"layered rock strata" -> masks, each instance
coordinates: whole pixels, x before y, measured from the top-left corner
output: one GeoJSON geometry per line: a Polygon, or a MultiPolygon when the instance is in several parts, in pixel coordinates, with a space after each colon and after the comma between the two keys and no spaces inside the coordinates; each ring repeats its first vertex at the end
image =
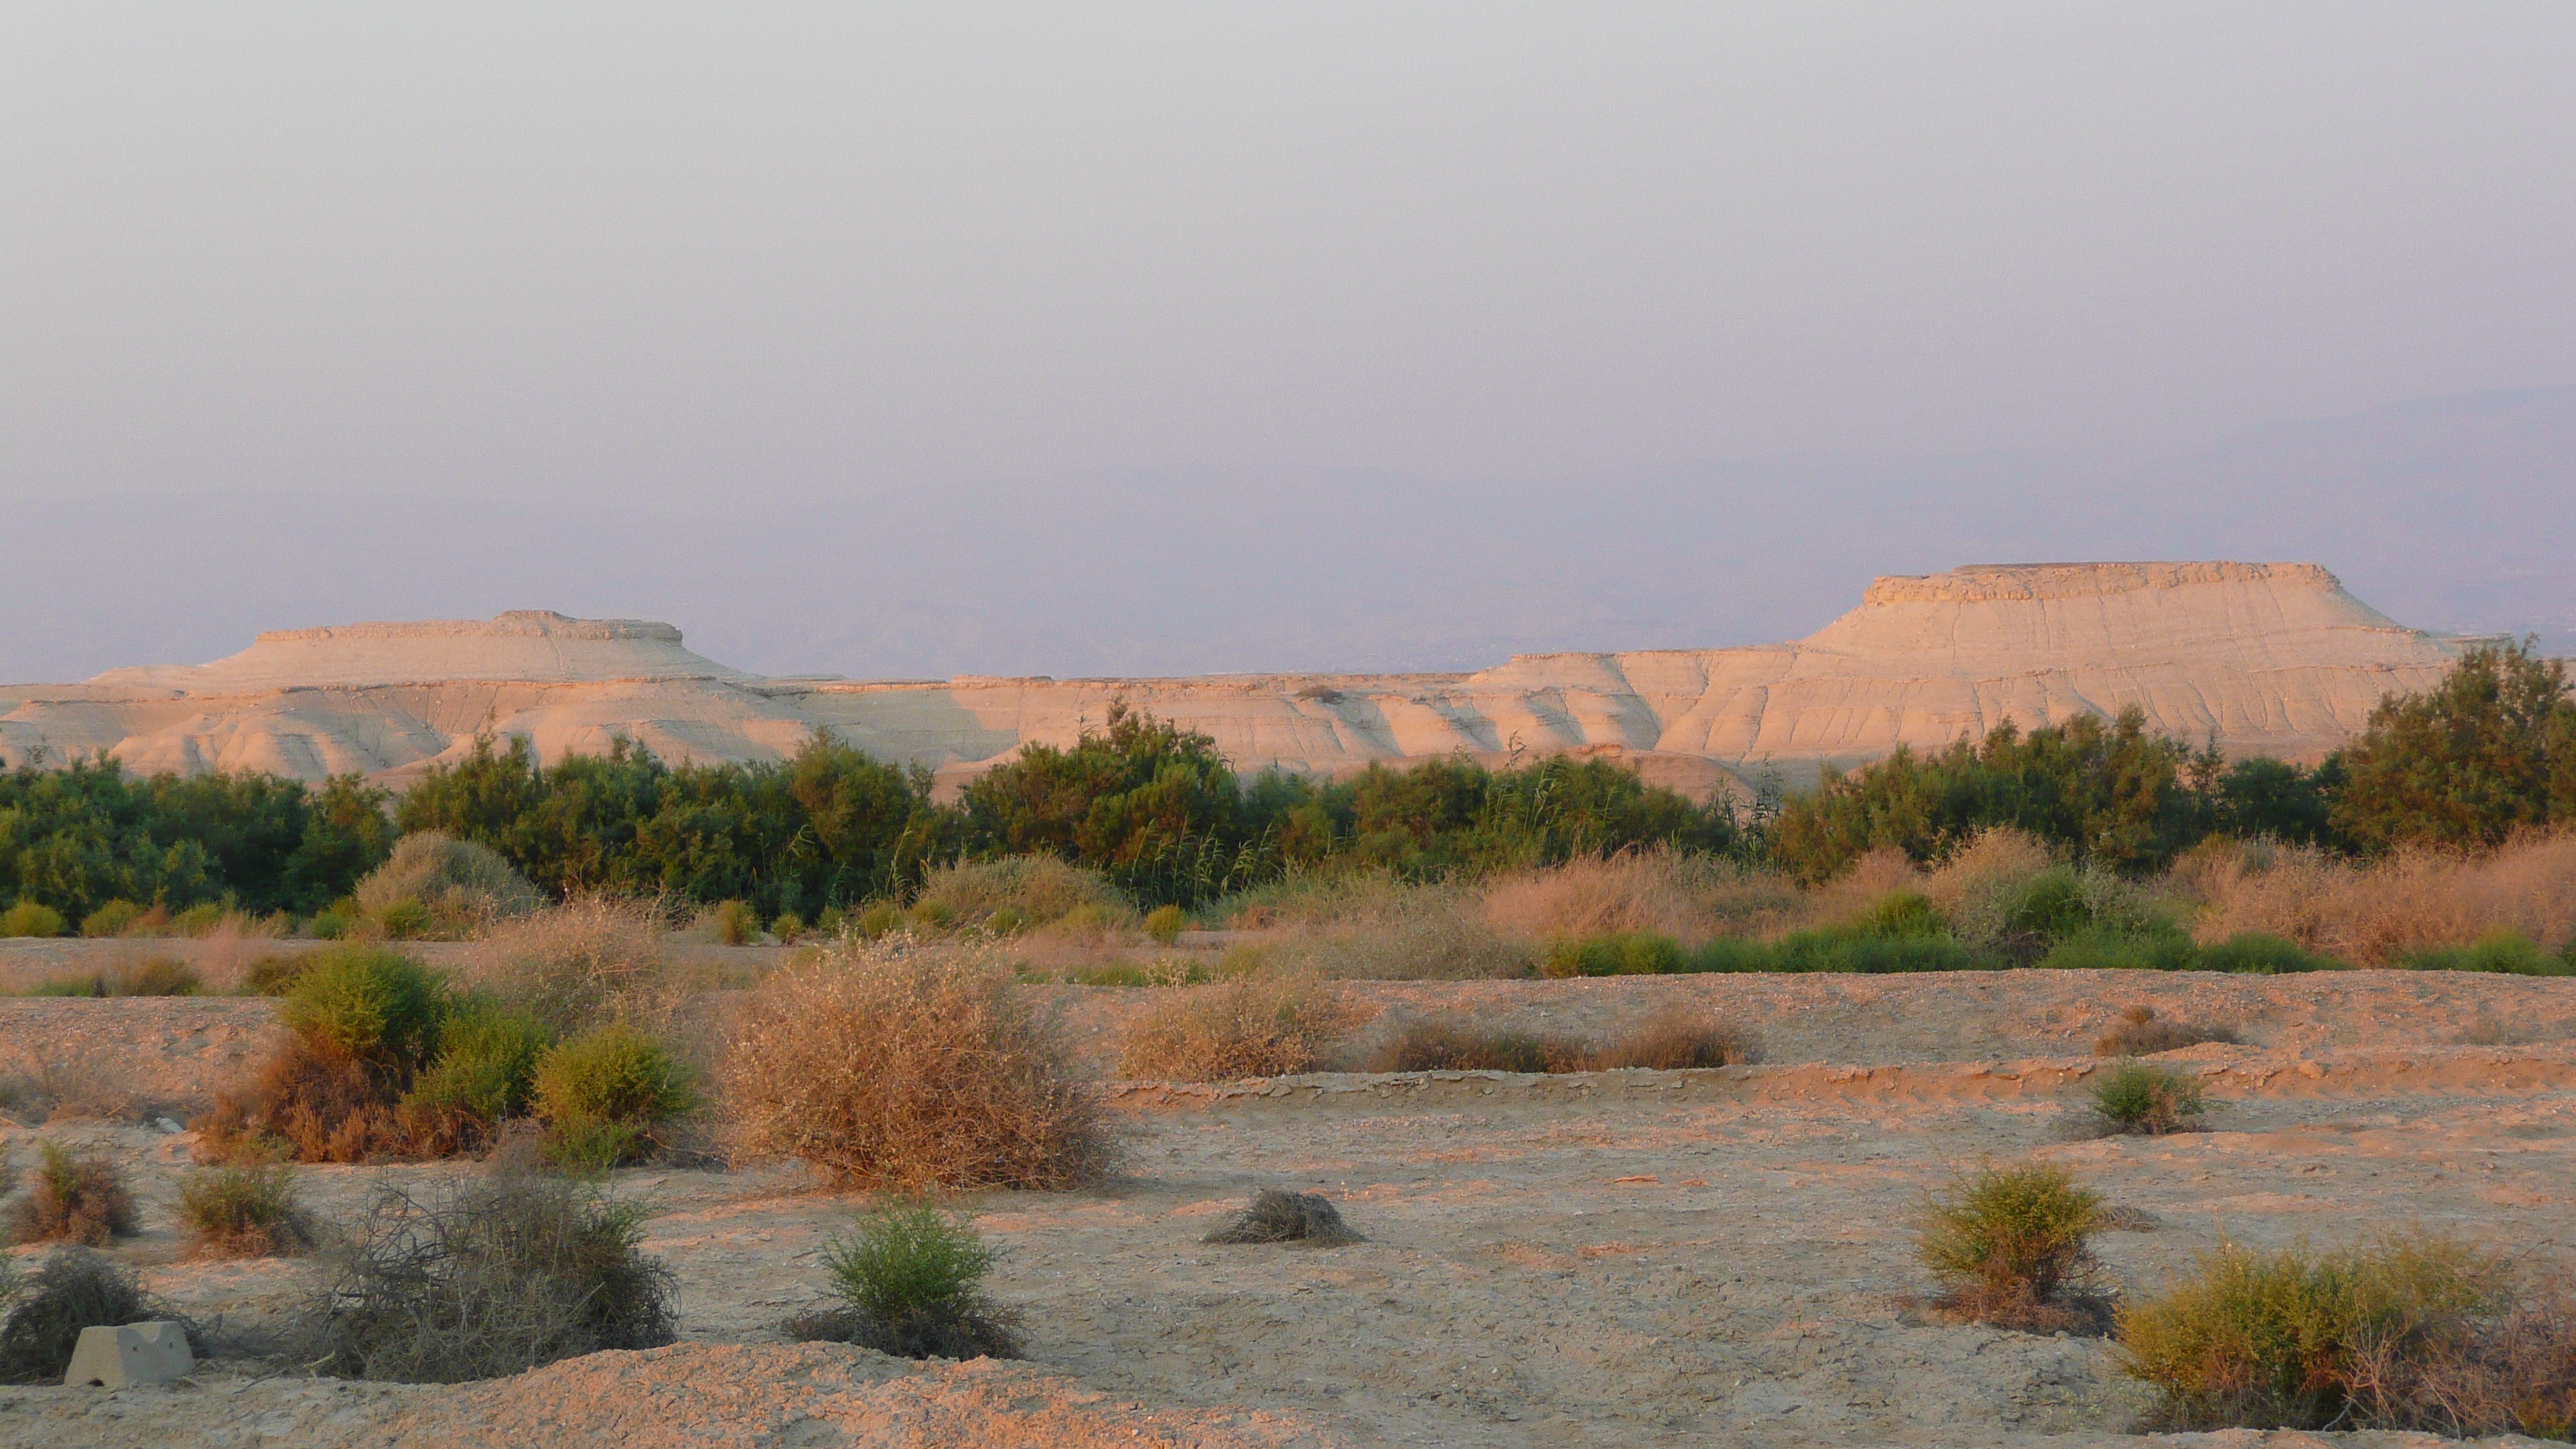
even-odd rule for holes
{"type": "Polygon", "coordinates": [[[2314,758],[2353,736],[2382,695],[2432,685],[2470,640],[2405,628],[2368,607],[2318,565],[2217,563],[2004,564],[1874,581],[1857,608],[1803,640],[1750,648],[1524,655],[1469,674],[1269,674],[1170,679],[955,678],[935,682],[753,677],[693,654],[669,625],[520,611],[485,622],[370,624],[263,634],[248,651],[211,664],[113,670],[82,685],[0,687],[0,755],[10,763],[107,752],[137,771],[263,770],[307,779],[354,771],[397,785],[469,748],[477,732],[526,736],[547,760],[630,736],[672,761],[764,760],[789,754],[818,727],[885,758],[931,766],[949,788],[1033,742],[1069,743],[1119,700],[1212,735],[1238,766],[1329,773],[1462,751],[1495,761],[1521,754],[1580,752],[1630,759],[1654,779],[1703,794],[1773,771],[1790,784],[1909,745],[1929,750],[2011,719],[2029,727],[2139,706],[2155,729],[2242,753],[2314,758]]]}

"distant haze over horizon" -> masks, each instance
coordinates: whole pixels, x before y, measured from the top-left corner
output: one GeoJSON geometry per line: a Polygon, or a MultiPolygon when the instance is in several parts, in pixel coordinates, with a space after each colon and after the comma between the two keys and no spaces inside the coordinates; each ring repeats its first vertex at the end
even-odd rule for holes
{"type": "Polygon", "coordinates": [[[122,665],[211,661],[268,629],[544,609],[671,621],[701,653],[754,672],[903,676],[1475,668],[1521,651],[1738,645],[1803,636],[1853,605],[1870,576],[2042,558],[2316,561],[2393,619],[2438,631],[2525,632],[2576,653],[2576,8],[2563,3],[1655,6],[725,8],[463,0],[427,10],[292,4],[9,7],[0,23],[0,524],[0,680],[69,681],[122,665]]]}

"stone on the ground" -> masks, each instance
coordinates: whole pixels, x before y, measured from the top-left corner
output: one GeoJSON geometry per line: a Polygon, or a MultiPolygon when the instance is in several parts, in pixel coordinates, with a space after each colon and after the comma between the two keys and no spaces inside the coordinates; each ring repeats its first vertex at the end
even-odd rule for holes
{"type": "Polygon", "coordinates": [[[194,1366],[193,1354],[181,1324],[166,1320],[118,1326],[94,1326],[83,1329],[64,1380],[65,1386],[97,1386],[114,1389],[165,1384],[189,1374],[194,1366]]]}

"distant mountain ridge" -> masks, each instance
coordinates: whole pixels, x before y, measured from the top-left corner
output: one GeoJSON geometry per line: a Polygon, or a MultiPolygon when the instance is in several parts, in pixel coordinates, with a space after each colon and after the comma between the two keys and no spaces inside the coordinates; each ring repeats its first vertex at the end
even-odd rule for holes
{"type": "Polygon", "coordinates": [[[137,771],[260,770],[308,779],[355,771],[398,785],[468,749],[478,733],[526,736],[548,761],[631,737],[674,762],[780,759],[819,729],[892,760],[929,766],[949,788],[1034,742],[1068,744],[1119,700],[1213,736],[1239,768],[1329,773],[1463,752],[1485,759],[1565,752],[1630,759],[1651,778],[1705,796],[1769,770],[1792,782],[1906,746],[1930,750],[2012,719],[2027,727],[2139,707],[2155,730],[2239,752],[2311,758],[2351,737],[2383,694],[2436,682],[2467,641],[2397,625],[2313,563],[2153,562],[1977,566],[1873,581],[1859,606],[1805,638],[1765,647],[1528,653],[1473,673],[1281,673],[1148,678],[953,677],[942,682],[751,676],[692,653],[671,625],[517,610],[487,621],[370,624],[263,633],[251,648],[208,665],[113,669],[81,685],[0,687],[0,753],[11,762],[109,752],[137,771]]]}

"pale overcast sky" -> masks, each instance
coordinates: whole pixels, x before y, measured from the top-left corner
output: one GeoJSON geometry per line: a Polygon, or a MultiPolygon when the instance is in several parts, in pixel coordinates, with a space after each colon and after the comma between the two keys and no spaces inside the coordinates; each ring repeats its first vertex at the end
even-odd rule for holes
{"type": "MultiPolygon", "coordinates": [[[[1205,536],[1259,541],[1265,522],[1307,506],[1316,477],[1371,479],[1362,493],[1417,490],[1386,558],[1436,557],[1440,488],[1536,482],[1656,528],[1658,497],[1727,527],[1711,503],[1783,475],[1701,466],[1783,458],[1857,460],[1836,507],[1868,509],[1892,461],[1946,456],[1954,514],[1939,557],[1799,555],[1792,535],[1729,539],[1838,600],[1873,562],[1925,567],[2044,547],[2081,556],[2188,547],[2229,554],[2311,545],[2258,530],[2184,535],[1979,514],[1985,455],[2141,458],[2202,448],[2285,418],[2352,417],[2419,398],[2576,385],[2576,4],[0,5],[0,499],[99,503],[22,547],[48,561],[46,651],[0,648],[0,671],[135,661],[60,574],[119,516],[169,527],[158,495],[328,495],[403,512],[425,498],[572,508],[614,561],[619,522],[605,496],[688,514],[800,499],[1001,512],[1016,499],[1147,477],[1211,508],[1205,536]]],[[[337,591],[265,599],[215,557],[158,583],[206,600],[223,638],[329,618],[501,604],[677,613],[693,603],[654,582],[459,559],[417,589],[361,569],[337,591]]],[[[2463,471],[2492,484],[2489,508],[2565,516],[2565,399],[2521,411],[2523,475],[2451,469],[2392,501],[2438,508],[2463,471]]],[[[2426,622],[2561,628],[2576,592],[2426,622]]],[[[1410,660],[1536,641],[1547,632],[1488,619],[1410,660]]],[[[936,582],[983,560],[969,526],[923,567],[936,582]]],[[[1303,652],[1199,637],[1191,665],[1303,652]]],[[[1041,531],[1058,548],[1098,542],[1078,508],[1041,531]]],[[[988,622],[1079,628],[1062,600],[988,622]]],[[[787,596],[809,584],[748,569],[742,587],[787,596]]],[[[1156,516],[1127,493],[1101,528],[1156,516]]],[[[912,650],[908,668],[987,656],[912,650]]],[[[1760,568],[1731,568],[1725,587],[1766,588],[1760,568]]]]}

